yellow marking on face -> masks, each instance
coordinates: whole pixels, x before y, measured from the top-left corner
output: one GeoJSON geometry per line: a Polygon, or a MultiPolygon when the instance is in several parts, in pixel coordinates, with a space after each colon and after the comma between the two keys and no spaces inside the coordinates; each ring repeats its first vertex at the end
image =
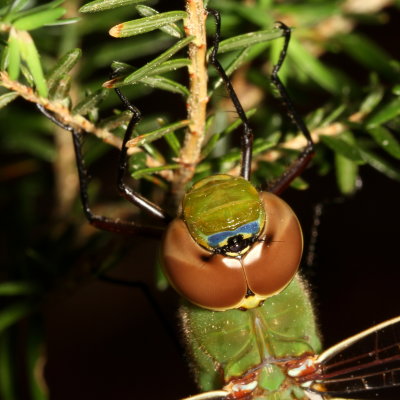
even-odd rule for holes
{"type": "Polygon", "coordinates": [[[245,310],[255,308],[261,305],[261,304],[265,299],[265,297],[254,294],[254,295],[244,298],[241,302],[236,308],[247,309],[245,310]]]}
{"type": "Polygon", "coordinates": [[[228,256],[233,257],[237,257],[243,255],[249,251],[250,250],[250,246],[248,246],[241,251],[236,253],[230,252],[226,252],[225,255],[228,256]]]}
{"type": "MultiPolygon", "coordinates": [[[[245,254],[250,250],[250,246],[248,246],[239,252],[226,252],[225,255],[231,257],[237,257],[245,254]]],[[[218,247],[222,247],[228,244],[228,242],[229,238],[226,238],[226,239],[219,243],[218,247]]],[[[241,233],[242,237],[245,239],[247,239],[253,236],[252,234],[248,233],[241,233]]]]}

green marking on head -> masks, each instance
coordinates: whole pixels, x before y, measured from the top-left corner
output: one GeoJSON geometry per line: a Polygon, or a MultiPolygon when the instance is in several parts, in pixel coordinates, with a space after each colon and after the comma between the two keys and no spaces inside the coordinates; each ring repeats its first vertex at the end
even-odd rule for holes
{"type": "Polygon", "coordinates": [[[264,208],[257,191],[250,182],[241,177],[235,177],[228,175],[220,174],[203,179],[196,183],[186,195],[183,202],[183,218],[194,240],[202,246],[208,249],[215,248],[209,242],[209,237],[218,233],[234,231],[242,226],[253,222],[257,222],[259,226],[258,234],[263,228],[265,217],[265,213],[264,208]]]}

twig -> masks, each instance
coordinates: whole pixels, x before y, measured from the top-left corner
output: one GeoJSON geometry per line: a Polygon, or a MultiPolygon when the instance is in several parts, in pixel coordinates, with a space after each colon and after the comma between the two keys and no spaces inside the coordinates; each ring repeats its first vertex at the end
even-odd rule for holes
{"type": "MultiPolygon", "coordinates": [[[[328,125],[314,129],[311,133],[312,138],[314,143],[319,143],[321,135],[332,136],[337,136],[350,128],[345,122],[335,122],[328,125]]],[[[280,148],[284,149],[299,150],[303,149],[306,145],[306,138],[301,134],[300,134],[280,145],[280,148]]],[[[258,162],[262,161],[273,162],[281,157],[282,153],[279,149],[275,150],[271,150],[257,156],[252,164],[252,170],[255,170],[258,162]]],[[[349,117],[348,120],[353,123],[357,123],[362,121],[366,115],[361,112],[356,112],[349,117]]],[[[239,175],[240,171],[239,165],[234,167],[226,173],[233,175],[239,175]]]]}
{"type": "Polygon", "coordinates": [[[182,166],[178,171],[174,179],[173,192],[178,198],[183,191],[185,184],[192,178],[196,165],[199,161],[201,148],[204,138],[205,132],[206,106],[208,101],[207,90],[207,83],[208,79],[206,63],[206,53],[207,47],[206,40],[205,21],[207,15],[202,0],[187,0],[186,5],[186,9],[188,16],[185,22],[185,33],[196,37],[189,45],[189,57],[191,61],[191,65],[189,66],[190,94],[187,105],[188,113],[187,119],[191,121],[186,134],[183,148],[182,148],[179,161],[182,166]]]}
{"type": "Polygon", "coordinates": [[[100,139],[114,147],[121,148],[122,140],[106,129],[98,128],[88,120],[79,114],[72,114],[70,110],[65,105],[60,102],[53,102],[46,98],[39,97],[33,90],[32,88],[24,85],[16,81],[11,80],[6,72],[2,71],[0,74],[0,84],[6,88],[17,93],[26,100],[36,104],[42,105],[45,108],[57,116],[63,124],[71,126],[80,130],[88,132],[93,134],[100,139]]]}
{"type": "MultiPolygon", "coordinates": [[[[33,103],[41,105],[47,110],[56,115],[63,124],[73,127],[84,132],[87,132],[92,134],[106,143],[120,149],[122,144],[122,140],[107,129],[99,128],[81,115],[77,114],[72,114],[70,110],[61,102],[52,101],[46,98],[39,97],[32,88],[24,85],[16,81],[11,80],[6,72],[0,70],[0,85],[8,89],[17,93],[26,100],[33,103]]],[[[162,164],[146,153],[146,164],[149,168],[161,166],[162,164]]],[[[169,181],[172,177],[171,171],[163,171],[159,174],[169,181]]],[[[139,147],[135,147],[128,150],[128,155],[130,155],[144,151],[139,147]]]]}

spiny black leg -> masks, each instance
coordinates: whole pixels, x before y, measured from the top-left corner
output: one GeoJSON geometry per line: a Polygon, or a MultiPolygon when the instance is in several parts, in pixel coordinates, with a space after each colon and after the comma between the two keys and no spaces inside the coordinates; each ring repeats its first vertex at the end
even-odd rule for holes
{"type": "Polygon", "coordinates": [[[216,58],[220,40],[220,28],[221,22],[220,13],[212,8],[207,10],[214,16],[216,23],[216,32],[215,32],[213,48],[209,58],[210,63],[213,65],[224,82],[228,91],[230,97],[239,116],[243,123],[243,129],[241,137],[241,147],[242,151],[241,170],[240,175],[247,180],[250,180],[252,155],[253,135],[252,129],[251,129],[246,115],[229,78],[226,74],[222,66],[216,58]]]}
{"type": "Polygon", "coordinates": [[[305,253],[305,263],[306,271],[312,267],[316,267],[316,251],[319,238],[321,224],[323,219],[323,215],[326,209],[331,206],[337,206],[343,203],[347,199],[343,196],[339,196],[334,198],[328,198],[319,202],[313,206],[313,213],[312,222],[307,249],[305,253]]]}
{"type": "Polygon", "coordinates": [[[37,107],[40,112],[47,118],[52,122],[59,127],[72,133],[74,132],[74,128],[73,128],[70,126],[65,124],[60,121],[50,112],[42,105],[40,104],[36,104],[37,107]]]}
{"type": "Polygon", "coordinates": [[[81,134],[76,131],[73,131],[73,141],[78,169],[81,199],[85,215],[92,225],[100,229],[123,233],[155,233],[159,236],[164,230],[163,228],[159,228],[139,225],[129,221],[114,220],[106,217],[93,214],[89,206],[89,202],[87,189],[88,185],[88,176],[82,155],[81,146],[81,134]]]}
{"type": "Polygon", "coordinates": [[[320,202],[313,206],[313,217],[311,229],[309,237],[309,241],[305,258],[306,268],[309,269],[315,266],[316,250],[320,224],[321,224],[321,218],[324,208],[324,203],[320,202]]]}
{"type": "Polygon", "coordinates": [[[123,140],[120,154],[117,181],[119,192],[129,201],[146,211],[153,216],[163,220],[163,221],[168,222],[171,220],[170,216],[158,206],[148,200],[130,188],[124,181],[124,177],[128,167],[128,157],[127,153],[128,151],[126,144],[131,137],[135,126],[141,117],[140,111],[134,106],[128,100],[119,89],[115,89],[117,94],[127,109],[133,113],[132,117],[127,127],[123,140]]]}
{"type": "Polygon", "coordinates": [[[37,104],[37,107],[44,115],[58,126],[72,133],[73,142],[79,178],[80,190],[80,195],[83,208],[86,217],[91,224],[97,228],[108,231],[126,234],[132,234],[143,233],[153,236],[160,237],[164,231],[164,227],[158,227],[139,225],[133,222],[120,220],[97,215],[92,212],[89,203],[87,187],[88,189],[88,174],[83,159],[81,145],[81,134],[71,126],[64,124],[60,121],[51,113],[41,105],[37,104]]]}
{"type": "Polygon", "coordinates": [[[128,281],[112,277],[104,274],[97,275],[100,280],[113,284],[136,288],[140,290],[145,297],[159,319],[161,323],[171,339],[179,353],[179,354],[183,354],[184,352],[180,343],[176,336],[175,332],[167,318],[164,315],[157,301],[152,293],[148,287],[144,282],[138,281],[128,281]]]}
{"type": "Polygon", "coordinates": [[[286,89],[280,79],[278,73],[284,61],[286,56],[291,34],[291,29],[281,22],[277,22],[278,27],[282,29],[284,33],[284,44],[277,63],[273,68],[271,79],[272,82],[278,91],[283,104],[288,115],[296,126],[303,134],[308,142],[298,158],[276,182],[268,189],[276,194],[283,192],[297,176],[299,176],[309,163],[314,154],[314,144],[309,131],[303,120],[297,112],[286,89]]]}

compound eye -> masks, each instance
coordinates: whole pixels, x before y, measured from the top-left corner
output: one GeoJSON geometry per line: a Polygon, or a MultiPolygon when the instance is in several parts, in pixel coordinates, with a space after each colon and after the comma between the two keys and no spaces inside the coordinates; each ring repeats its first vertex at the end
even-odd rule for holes
{"type": "Polygon", "coordinates": [[[266,213],[266,223],[263,231],[260,236],[261,241],[257,242],[243,258],[243,265],[246,273],[247,281],[250,290],[260,297],[266,298],[278,293],[286,287],[291,281],[296,273],[301,260],[303,245],[303,240],[301,228],[297,218],[292,209],[284,201],[274,194],[266,192],[261,192],[260,195],[264,205],[266,213]]]}
{"type": "Polygon", "coordinates": [[[168,227],[162,246],[164,271],[173,287],[183,296],[195,304],[201,307],[214,310],[224,310],[238,307],[246,294],[247,288],[242,266],[238,259],[214,254],[198,245],[192,238],[184,221],[176,218],[168,227]]]}

